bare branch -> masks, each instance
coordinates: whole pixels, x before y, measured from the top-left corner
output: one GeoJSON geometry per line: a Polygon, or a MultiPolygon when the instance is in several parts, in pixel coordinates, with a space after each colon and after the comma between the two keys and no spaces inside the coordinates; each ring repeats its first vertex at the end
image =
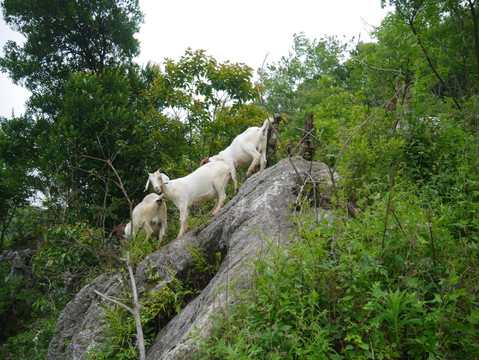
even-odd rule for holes
{"type": "Polygon", "coordinates": [[[352,57],[352,59],[367,67],[372,70],[384,72],[388,72],[402,74],[406,74],[404,71],[400,70],[390,69],[386,69],[374,67],[366,63],[361,60],[357,59],[356,57],[352,57]]]}
{"type": "Polygon", "coordinates": [[[126,254],[126,259],[121,259],[126,261],[127,266],[130,278],[130,282],[133,295],[134,308],[133,309],[122,303],[96,290],[94,290],[95,293],[104,299],[113,303],[125,309],[129,312],[134,316],[136,325],[138,346],[140,354],[140,360],[146,360],[146,354],[144,338],[141,321],[140,312],[141,306],[139,302],[137,289],[135,280],[132,268],[130,261],[130,255],[129,250],[126,254]]]}
{"type": "Polygon", "coordinates": [[[94,293],[98,295],[102,298],[115,304],[123,308],[129,312],[133,315],[135,314],[133,309],[122,303],[94,289],[94,293]]]}
{"type": "MultiPolygon", "coordinates": [[[[112,170],[116,176],[118,180],[117,184],[122,191],[129,205],[130,216],[131,222],[131,228],[134,229],[133,218],[132,220],[133,203],[129,197],[127,192],[119,175],[111,160],[109,159],[107,160],[90,156],[86,155],[83,155],[84,158],[87,158],[95,160],[106,163],[112,170]]],[[[131,233],[133,234],[133,230],[131,233]]]]}

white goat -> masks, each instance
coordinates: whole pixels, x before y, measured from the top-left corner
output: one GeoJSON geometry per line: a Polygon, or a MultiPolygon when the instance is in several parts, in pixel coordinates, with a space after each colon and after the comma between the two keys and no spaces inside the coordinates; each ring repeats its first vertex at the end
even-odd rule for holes
{"type": "Polygon", "coordinates": [[[226,199],[226,195],[225,190],[230,178],[230,168],[226,162],[222,161],[214,161],[203,166],[197,169],[192,173],[182,178],[171,180],[164,174],[158,170],[154,173],[150,173],[146,185],[145,192],[151,182],[156,192],[162,192],[163,196],[173,202],[180,211],[180,219],[181,227],[178,236],[178,238],[185,234],[188,228],[188,223],[189,209],[192,204],[197,204],[205,202],[218,197],[218,201],[216,205],[209,214],[213,217],[222,207],[226,199]]]}
{"type": "Polygon", "coordinates": [[[264,122],[262,127],[250,127],[234,139],[231,145],[216,155],[202,160],[200,166],[211,161],[222,160],[226,161],[231,170],[231,175],[234,185],[234,193],[236,194],[238,190],[238,186],[236,168],[242,168],[249,165],[247,177],[251,176],[259,162],[261,172],[266,166],[267,133],[270,125],[273,121],[273,119],[268,117],[264,122]]]}
{"type": "MultiPolygon", "coordinates": [[[[138,231],[145,230],[147,235],[145,242],[154,236],[158,236],[159,243],[158,248],[160,248],[164,240],[167,224],[167,218],[166,205],[163,196],[153,193],[152,193],[144,197],[144,199],[133,209],[132,216],[132,221],[134,226],[138,231]]],[[[131,236],[131,222],[125,226],[125,236],[131,236]]]]}

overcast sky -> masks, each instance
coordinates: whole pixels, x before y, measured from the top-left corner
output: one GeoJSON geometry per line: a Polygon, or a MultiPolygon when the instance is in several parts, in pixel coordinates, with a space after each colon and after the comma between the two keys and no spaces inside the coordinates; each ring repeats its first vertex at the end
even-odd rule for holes
{"type": "MultiPolygon", "coordinates": [[[[368,33],[372,30],[372,26],[378,26],[386,14],[387,10],[381,9],[380,0],[249,0],[238,1],[216,0],[176,0],[172,1],[152,0],[140,0],[140,6],[145,16],[140,32],[137,36],[141,43],[141,54],[136,60],[140,65],[144,65],[149,61],[162,64],[164,57],[177,59],[189,48],[206,50],[207,54],[222,62],[227,60],[244,63],[256,70],[261,67],[266,56],[268,63],[279,60],[282,56],[286,56],[292,47],[293,34],[303,32],[311,40],[325,36],[336,35],[346,42],[352,38],[364,40],[369,40],[368,33]]],[[[11,117],[13,110],[16,117],[24,113],[24,104],[29,95],[28,91],[13,84],[6,74],[0,72],[0,116],[11,117]]],[[[21,41],[22,37],[11,30],[4,22],[2,17],[0,21],[0,49],[3,56],[3,47],[7,40],[21,41]]]]}

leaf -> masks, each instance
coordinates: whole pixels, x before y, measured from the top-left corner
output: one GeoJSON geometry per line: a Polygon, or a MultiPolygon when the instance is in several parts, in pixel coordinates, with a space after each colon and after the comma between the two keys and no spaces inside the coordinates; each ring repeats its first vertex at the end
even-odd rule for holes
{"type": "Polygon", "coordinates": [[[472,324],[477,325],[479,322],[479,310],[471,308],[471,314],[466,317],[467,320],[472,324]]]}

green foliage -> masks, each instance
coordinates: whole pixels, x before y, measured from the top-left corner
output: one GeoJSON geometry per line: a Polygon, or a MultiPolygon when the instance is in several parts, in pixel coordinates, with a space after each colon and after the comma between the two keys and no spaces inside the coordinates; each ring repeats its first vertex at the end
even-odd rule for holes
{"type": "Polygon", "coordinates": [[[2,332],[0,340],[5,341],[8,337],[13,335],[20,331],[25,330],[25,322],[28,323],[34,310],[31,305],[36,299],[40,298],[41,294],[40,289],[28,286],[28,281],[19,277],[13,276],[9,276],[11,262],[2,262],[0,270],[1,280],[5,279],[0,287],[0,317],[2,324],[2,332]]]}
{"type": "Polygon", "coordinates": [[[418,82],[431,90],[438,96],[450,96],[460,109],[459,103],[464,96],[469,96],[476,93],[479,85],[478,40],[477,34],[478,6],[476,2],[455,2],[451,1],[437,2],[433,1],[423,2],[397,1],[388,1],[395,6],[395,14],[391,16],[397,24],[404,24],[403,29],[407,29],[407,36],[414,39],[417,48],[421,50],[422,63],[417,63],[416,68],[419,73],[418,82]]]}
{"type": "Polygon", "coordinates": [[[345,47],[334,37],[311,41],[302,33],[294,35],[293,42],[294,53],[289,53],[288,57],[284,57],[277,63],[268,65],[266,70],[260,68],[259,72],[261,83],[265,86],[266,110],[274,114],[285,113],[294,118],[302,116],[312,104],[317,104],[318,100],[313,92],[316,88],[315,81],[323,75],[329,75],[335,83],[341,82],[343,71],[340,63],[345,47]],[[303,96],[307,97],[305,102],[303,96]]]}
{"type": "MultiPolygon", "coordinates": [[[[264,114],[256,108],[245,104],[254,98],[255,92],[252,82],[252,69],[243,64],[219,63],[212,57],[208,55],[202,50],[194,51],[188,48],[184,55],[177,62],[167,58],[162,67],[149,64],[145,70],[150,75],[152,83],[145,94],[150,105],[156,111],[150,114],[156,117],[165,117],[176,121],[180,136],[175,139],[181,143],[168,147],[169,140],[164,138],[159,149],[164,154],[161,158],[163,168],[169,164],[164,164],[171,154],[177,152],[187,158],[179,158],[184,162],[183,171],[178,174],[183,176],[196,168],[199,161],[204,156],[213,155],[221,150],[240,132],[248,126],[255,125],[264,120],[264,114]]],[[[178,169],[178,162],[174,165],[178,169]]]]}
{"type": "Polygon", "coordinates": [[[188,248],[194,259],[195,270],[201,273],[210,274],[208,273],[215,274],[219,267],[221,260],[221,253],[214,253],[214,259],[215,257],[214,263],[211,263],[205,256],[200,249],[195,248],[187,244],[188,248]]]}
{"type": "Polygon", "coordinates": [[[9,72],[14,81],[24,82],[28,89],[35,93],[58,94],[58,83],[65,82],[71,71],[92,71],[101,73],[105,67],[131,60],[139,51],[139,42],[134,36],[142,19],[138,1],[134,0],[115,1],[111,0],[95,1],[60,2],[54,6],[48,1],[36,1],[27,4],[12,0],[7,0],[2,2],[5,21],[27,39],[23,46],[9,40],[4,48],[5,55],[0,61],[0,66],[9,72]]]}
{"type": "Polygon", "coordinates": [[[31,172],[34,167],[34,160],[36,157],[33,150],[33,142],[30,137],[33,125],[31,119],[25,118],[12,119],[8,121],[2,118],[0,121],[0,202],[2,205],[0,208],[0,250],[3,249],[4,241],[7,236],[8,230],[18,210],[23,207],[28,205],[28,198],[32,196],[37,182],[31,172]]]}
{"type": "MultiPolygon", "coordinates": [[[[222,255],[215,254],[215,263],[211,264],[199,250],[191,247],[190,250],[194,258],[195,266],[184,282],[171,272],[171,281],[158,283],[159,274],[154,267],[147,270],[148,287],[152,290],[144,291],[141,300],[141,321],[147,346],[154,340],[158,332],[174,315],[179,314],[181,310],[192,297],[196,296],[198,292],[205,284],[201,284],[198,275],[209,280],[216,272],[222,255]]],[[[106,305],[105,310],[104,322],[106,326],[106,342],[98,349],[92,349],[88,351],[87,358],[96,359],[108,358],[108,356],[124,359],[133,359],[137,357],[136,328],[134,318],[124,308],[114,305],[106,305]]],[[[127,295],[126,303],[131,303],[131,296],[129,290],[125,288],[127,295]]],[[[78,351],[82,350],[78,346],[78,351]]]]}
{"type": "Polygon", "coordinates": [[[56,324],[56,320],[59,312],[55,311],[47,318],[42,318],[29,325],[26,330],[19,334],[11,337],[4,343],[0,347],[0,358],[7,360],[41,360],[46,358],[47,350],[51,340],[53,337],[56,324]]]}
{"type": "Polygon", "coordinates": [[[129,238],[123,239],[118,247],[119,257],[124,259],[129,250],[131,259],[133,266],[135,266],[141,262],[147,255],[153,252],[157,249],[158,245],[157,238],[151,239],[147,242],[145,242],[146,236],[146,232],[142,231],[129,238]]]}
{"type": "Polygon", "coordinates": [[[136,328],[134,319],[129,312],[119,306],[113,305],[106,305],[104,313],[104,321],[107,325],[105,328],[105,334],[107,338],[107,342],[112,345],[117,352],[121,352],[133,345],[136,334],[136,328]]]}
{"type": "Polygon", "coordinates": [[[131,358],[131,355],[126,353],[121,353],[115,354],[113,346],[106,344],[101,344],[98,348],[94,348],[88,351],[89,352],[85,354],[85,359],[98,360],[107,360],[112,358],[112,356],[115,356],[115,359],[126,359],[131,358]]]}
{"type": "MultiPolygon", "coordinates": [[[[172,275],[171,281],[163,283],[156,289],[147,293],[141,301],[141,321],[145,338],[145,343],[148,345],[153,341],[160,327],[164,325],[172,316],[179,313],[185,304],[196,292],[190,289],[179,279],[172,275]]],[[[113,356],[117,359],[136,359],[138,355],[136,336],[136,327],[134,319],[125,309],[116,305],[106,305],[104,313],[104,317],[106,341],[99,349],[93,349],[89,351],[86,358],[93,359],[107,359],[113,356]]],[[[148,277],[150,281],[156,282],[156,275],[152,272],[148,277]]]]}
{"type": "Polygon", "coordinates": [[[150,161],[149,153],[141,155],[143,149],[151,144],[148,135],[137,131],[139,123],[132,97],[132,87],[124,71],[116,70],[105,70],[102,74],[86,73],[73,73],[65,87],[65,98],[59,110],[58,120],[50,128],[47,134],[39,140],[43,156],[42,173],[48,179],[53,178],[58,186],[48,188],[51,196],[50,207],[64,206],[63,202],[67,200],[70,211],[66,213],[75,219],[84,218],[101,225],[118,223],[129,217],[128,205],[118,184],[118,180],[111,167],[107,165],[107,161],[111,161],[130,193],[140,190],[140,178],[144,180],[146,164],[150,161]]]}
{"type": "Polygon", "coordinates": [[[96,242],[101,241],[94,233],[94,230],[88,227],[87,223],[78,223],[72,226],[68,225],[61,225],[45,231],[43,243],[39,244],[39,248],[33,261],[33,269],[39,275],[50,281],[55,281],[64,282],[63,276],[68,272],[77,276],[84,275],[88,267],[98,264],[99,259],[99,255],[95,250],[101,246],[96,242]]]}
{"type": "Polygon", "coordinates": [[[5,247],[12,249],[22,249],[35,247],[37,243],[43,236],[43,230],[48,221],[44,210],[35,206],[28,206],[24,207],[18,207],[16,208],[8,228],[4,231],[5,237],[5,247]]]}
{"type": "Polygon", "coordinates": [[[165,284],[157,291],[152,291],[145,303],[145,318],[148,322],[160,315],[167,318],[174,314],[179,314],[186,301],[194,292],[184,286],[183,282],[174,276],[172,280],[165,284]]]}
{"type": "Polygon", "coordinates": [[[217,327],[214,335],[204,347],[203,358],[227,359],[246,358],[269,358],[288,359],[311,358],[339,359],[446,358],[476,358],[479,352],[475,339],[479,325],[477,317],[479,306],[476,296],[477,256],[464,249],[460,240],[452,238],[446,228],[432,225],[436,244],[436,267],[430,243],[426,240],[428,220],[421,212],[418,197],[412,197],[409,204],[395,209],[398,222],[388,224],[386,248],[381,251],[381,241],[384,218],[381,202],[375,204],[358,218],[347,221],[343,227],[331,226],[312,215],[296,219],[298,230],[287,249],[270,243],[270,255],[255,262],[251,289],[241,295],[241,301],[228,309],[228,314],[217,327]]]}
{"type": "MultiPolygon", "coordinates": [[[[105,235],[114,225],[129,219],[129,207],[116,175],[135,204],[142,200],[146,171],[160,169],[174,179],[196,170],[199,159],[220,152],[246,127],[261,124],[266,111],[287,117],[280,129],[281,151],[290,150],[301,137],[303,118],[313,112],[315,129],[311,140],[316,149],[315,159],[336,167],[341,176],[332,205],[352,200],[360,210],[355,219],[346,220],[346,214],[333,212],[338,221],[330,224],[310,215],[295,220],[299,228],[286,249],[270,244],[271,255],[252,264],[255,275],[250,292],[242,294],[243,302],[233,306],[202,354],[211,358],[322,358],[340,359],[477,358],[478,306],[477,302],[479,203],[478,159],[479,67],[477,2],[388,0],[395,8],[373,32],[376,42],[361,43],[349,50],[333,36],[311,41],[304,34],[294,35],[292,52],[260,72],[265,109],[248,102],[259,100],[252,82],[253,69],[243,64],[220,63],[203,51],[187,49],[178,61],[167,59],[160,65],[148,64],[144,69],[130,63],[140,47],[134,36],[142,19],[138,1],[62,2],[53,11],[46,0],[26,3],[10,0],[1,2],[6,21],[27,38],[24,46],[9,42],[0,61],[0,67],[33,92],[25,117],[0,120],[0,194],[1,246],[20,248],[28,245],[37,249],[32,265],[37,282],[31,288],[17,278],[0,285],[0,315],[10,338],[5,340],[0,355],[7,358],[43,358],[55,325],[52,319],[84,282],[103,268],[118,265],[105,259],[105,235]],[[46,195],[45,210],[31,208],[28,204],[39,189],[46,195]],[[20,323],[12,322],[13,309],[20,323]],[[387,110],[383,105],[394,98],[387,110]]],[[[174,279],[143,299],[142,320],[149,340],[216,273],[222,254],[204,254],[191,247],[195,266],[184,281],[174,279]]],[[[111,307],[107,311],[110,341],[95,349],[76,349],[85,359],[136,358],[134,321],[123,309],[111,307]]],[[[142,237],[120,243],[110,259],[130,250],[135,264],[156,248],[156,242],[144,243],[142,237]]],[[[194,208],[190,228],[205,227],[208,204],[194,208]]],[[[167,239],[174,239],[178,231],[178,210],[170,205],[167,239]]],[[[8,264],[1,265],[2,278],[8,274],[8,264]]],[[[154,284],[158,274],[151,273],[149,279],[154,284]]]]}

